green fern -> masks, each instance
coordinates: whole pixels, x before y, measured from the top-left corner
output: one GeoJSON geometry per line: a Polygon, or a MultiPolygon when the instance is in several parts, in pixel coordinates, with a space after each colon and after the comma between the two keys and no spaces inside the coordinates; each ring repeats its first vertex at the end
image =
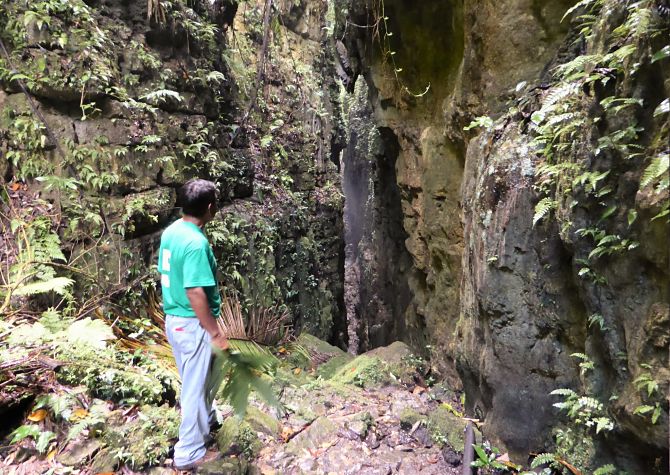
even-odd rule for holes
{"type": "Polygon", "coordinates": [[[653,14],[652,10],[653,2],[644,0],[633,2],[628,8],[628,16],[625,22],[613,31],[613,36],[621,38],[627,38],[633,41],[636,41],[649,34],[655,34],[652,27],[653,23],[653,14]]]}
{"type": "MultiPolygon", "coordinates": [[[[562,79],[567,79],[576,73],[585,73],[588,68],[593,67],[604,59],[603,55],[593,54],[591,55],[582,55],[578,56],[572,60],[557,67],[555,71],[556,76],[562,79]]],[[[572,82],[565,85],[567,86],[565,92],[569,92],[571,94],[578,92],[578,83],[572,82]]]]}
{"type": "Polygon", "coordinates": [[[603,0],[581,0],[567,10],[561,20],[562,22],[565,18],[569,17],[579,9],[584,9],[589,12],[593,12],[603,4],[603,0]]]}
{"type": "Polygon", "coordinates": [[[588,321],[589,327],[591,327],[595,324],[599,324],[598,325],[601,331],[604,331],[608,329],[606,326],[604,318],[601,314],[593,314],[588,317],[588,321]]]}
{"type": "Polygon", "coordinates": [[[246,411],[250,394],[253,389],[270,405],[281,409],[281,405],[270,385],[263,377],[273,374],[278,361],[269,351],[250,341],[238,340],[229,340],[230,348],[227,352],[215,349],[215,358],[213,368],[214,391],[218,390],[218,386],[223,382],[223,386],[220,393],[231,405],[238,416],[243,417],[246,411]]]}
{"type": "Polygon", "coordinates": [[[19,285],[12,293],[15,296],[29,296],[53,292],[62,296],[68,295],[68,288],[75,283],[72,279],[65,277],[54,277],[46,280],[33,282],[19,285]]]}
{"type": "Polygon", "coordinates": [[[539,220],[540,220],[558,206],[557,205],[556,201],[550,198],[546,197],[539,201],[535,207],[535,212],[533,218],[533,226],[535,226],[539,220]]]}
{"type": "Polygon", "coordinates": [[[608,475],[616,473],[616,467],[612,464],[608,464],[603,466],[602,466],[597,469],[593,472],[593,475],[608,475]]]}
{"type": "Polygon", "coordinates": [[[573,390],[566,388],[559,388],[550,392],[551,395],[556,395],[568,397],[577,397],[577,393],[573,390]]]}
{"type": "Polygon", "coordinates": [[[176,91],[165,89],[153,91],[145,95],[140,98],[154,104],[168,101],[168,99],[172,99],[178,102],[183,102],[182,96],[176,91]]]}
{"type": "Polygon", "coordinates": [[[667,173],[670,167],[670,154],[665,153],[652,158],[650,164],[645,169],[642,175],[640,183],[640,188],[643,188],[651,184],[660,179],[657,187],[657,191],[661,191],[668,188],[668,175],[667,173]]]}
{"type": "Polygon", "coordinates": [[[535,469],[541,466],[541,465],[550,464],[554,465],[557,461],[557,456],[552,453],[541,453],[536,456],[531,463],[531,468],[535,469]]]}
{"type": "MultiPolygon", "coordinates": [[[[580,84],[576,81],[570,82],[562,83],[552,89],[548,94],[542,105],[541,111],[546,113],[552,111],[552,107],[570,97],[577,95],[580,90],[580,84]]],[[[573,64],[572,67],[580,67],[576,64],[573,64]]],[[[586,61],[586,59],[582,59],[580,64],[586,61]]],[[[587,57],[581,56],[577,58],[585,58],[587,57]]]]}

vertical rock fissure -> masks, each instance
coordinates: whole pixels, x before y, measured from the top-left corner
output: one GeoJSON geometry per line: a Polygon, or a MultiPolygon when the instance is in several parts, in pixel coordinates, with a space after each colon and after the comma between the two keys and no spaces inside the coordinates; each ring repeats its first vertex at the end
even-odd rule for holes
{"type": "Polygon", "coordinates": [[[411,259],[405,247],[406,233],[403,227],[401,197],[396,175],[396,164],[400,151],[398,139],[391,128],[377,126],[372,113],[366,83],[360,78],[356,84],[347,119],[348,144],[343,155],[343,189],[345,197],[344,221],[345,225],[345,303],[348,325],[349,351],[355,354],[403,338],[405,326],[405,313],[412,299],[408,281],[408,276],[411,269],[411,259]]]}

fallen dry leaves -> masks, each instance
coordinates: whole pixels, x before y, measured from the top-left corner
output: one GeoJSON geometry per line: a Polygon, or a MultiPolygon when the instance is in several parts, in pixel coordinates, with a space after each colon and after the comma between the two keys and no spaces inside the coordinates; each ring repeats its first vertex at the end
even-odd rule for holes
{"type": "Polygon", "coordinates": [[[47,415],[47,411],[44,409],[40,409],[30,414],[27,418],[28,420],[34,422],[40,422],[45,419],[47,415]]]}

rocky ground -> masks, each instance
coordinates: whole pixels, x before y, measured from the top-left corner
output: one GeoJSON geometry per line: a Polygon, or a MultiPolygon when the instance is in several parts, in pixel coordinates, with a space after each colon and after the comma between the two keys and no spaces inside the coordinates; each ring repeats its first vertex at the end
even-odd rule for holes
{"type": "MultiPolygon", "coordinates": [[[[303,335],[300,341],[312,357],[310,361],[296,357],[288,357],[276,373],[275,384],[284,406],[282,414],[254,399],[242,421],[232,414],[226,417],[215,438],[223,457],[198,469],[203,474],[391,474],[455,474],[461,472],[464,427],[467,422],[462,416],[457,394],[439,385],[428,387],[430,380],[428,365],[400,342],[377,349],[355,358],[309,335],[303,335]]],[[[160,448],[172,446],[175,426],[165,422],[176,414],[172,408],[120,407],[99,398],[87,402],[87,414],[99,412],[108,425],[123,421],[119,427],[99,429],[88,427],[69,442],[64,442],[67,431],[48,421],[53,415],[30,410],[26,424],[46,416],[39,422],[58,436],[53,449],[41,456],[35,449],[36,441],[26,439],[9,449],[5,447],[0,460],[0,472],[8,474],[57,473],[95,474],[120,473],[148,473],[156,475],[174,473],[169,457],[160,459],[160,448]],[[150,423],[153,409],[166,411],[159,423],[150,423]],[[158,439],[155,427],[163,424],[172,428],[158,431],[163,437],[158,439]],[[119,453],[124,452],[126,463],[119,463],[119,453]]]]}

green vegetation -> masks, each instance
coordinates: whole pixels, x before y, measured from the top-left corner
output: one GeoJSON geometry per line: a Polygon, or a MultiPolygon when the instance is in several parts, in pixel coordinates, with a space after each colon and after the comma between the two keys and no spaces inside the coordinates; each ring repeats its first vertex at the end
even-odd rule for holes
{"type": "MultiPolygon", "coordinates": [[[[564,242],[587,244],[587,251],[575,257],[578,278],[585,279],[597,290],[610,288],[606,275],[607,267],[620,255],[634,252],[640,245],[641,230],[667,227],[670,202],[668,198],[668,140],[670,124],[667,120],[667,99],[652,105],[637,92],[634,85],[644,69],[663,59],[665,46],[656,52],[659,42],[667,41],[668,24],[652,1],[631,2],[625,5],[605,0],[585,0],[579,2],[566,13],[578,24],[579,37],[574,40],[580,54],[553,69],[554,84],[542,95],[540,105],[530,116],[529,128],[534,137],[533,144],[541,159],[536,169],[535,186],[540,198],[535,207],[533,226],[550,226],[555,221],[564,242]],[[625,199],[621,177],[627,174],[635,177],[635,200],[625,199]],[[649,196],[653,206],[641,205],[643,196],[649,196]]],[[[556,453],[539,455],[532,464],[534,468],[549,463],[553,469],[567,474],[571,466],[594,473],[616,473],[614,465],[594,466],[599,459],[598,443],[604,441],[617,426],[609,404],[619,398],[617,394],[599,394],[600,399],[611,396],[607,403],[590,395],[563,388],[550,393],[564,398],[554,405],[567,415],[566,425],[555,429],[556,453]]],[[[660,399],[655,393],[658,388],[648,372],[632,368],[637,377],[626,383],[641,392],[633,414],[647,418],[653,426],[663,414],[660,399]]],[[[609,342],[615,331],[600,308],[594,308],[587,320],[588,328],[598,329],[600,337],[609,342]]],[[[575,353],[585,389],[590,387],[592,372],[599,371],[588,353],[575,353]]]]}
{"type": "MultiPolygon", "coordinates": [[[[264,2],[185,0],[148,0],[146,7],[123,3],[74,0],[6,0],[0,8],[0,82],[0,171],[5,180],[0,191],[0,400],[19,421],[7,431],[6,446],[19,464],[32,459],[103,474],[124,465],[137,472],[165,463],[177,435],[179,386],[155,301],[154,251],[158,232],[177,215],[175,189],[194,175],[214,180],[222,190],[220,215],[205,229],[216,251],[222,288],[240,299],[238,334],[231,334],[231,353],[216,355],[217,378],[225,382],[219,393],[241,417],[228,419],[219,435],[219,448],[253,460],[276,437],[315,460],[333,447],[336,427],[325,415],[339,396],[352,408],[364,394],[410,390],[432,410],[397,409],[389,396],[388,413],[355,412],[345,426],[353,440],[374,447],[376,432],[396,416],[404,432],[421,429],[429,442],[463,451],[464,409],[435,397],[436,367],[401,343],[355,358],[317,338],[344,344],[346,328],[343,292],[342,196],[337,160],[343,144],[365,157],[378,153],[382,127],[393,127],[402,160],[413,147],[419,157],[429,157],[427,128],[414,130],[411,109],[420,97],[432,97],[441,118],[452,104],[442,103],[460,72],[473,67],[462,57],[464,41],[479,44],[463,32],[463,6],[449,1],[427,28],[400,1],[372,0],[364,3],[370,24],[354,25],[339,2],[315,3],[304,13],[307,2],[264,2]],[[383,92],[358,50],[339,62],[360,79],[354,84],[329,76],[334,54],[351,47],[342,28],[361,28],[375,42],[372,62],[380,59],[394,86],[383,92]],[[305,419],[305,426],[289,429],[247,403],[254,392],[270,406],[305,419]],[[251,332],[260,311],[280,315],[267,342],[251,332]],[[387,122],[360,121],[355,109],[371,103],[380,100],[372,114],[399,113],[387,122]],[[282,407],[285,392],[315,397],[315,405],[282,407]],[[316,445],[300,436],[312,423],[324,429],[316,445]],[[295,16],[323,17],[325,27],[301,24],[295,16]],[[433,34],[437,27],[450,29],[448,49],[433,34]],[[304,333],[293,342],[289,322],[304,333]]],[[[588,248],[574,257],[575,273],[595,295],[607,287],[608,265],[624,254],[641,252],[643,230],[659,231],[668,221],[670,98],[641,96],[635,80],[670,59],[666,13],[653,1],[582,0],[569,10],[578,32],[568,60],[554,67],[550,81],[528,93],[526,110],[514,109],[504,120],[520,117],[520,131],[531,133],[537,158],[533,225],[539,234],[557,226],[567,248],[578,242],[588,248]]],[[[598,367],[589,353],[620,331],[604,310],[585,306],[577,336],[557,325],[571,345],[584,337],[597,340],[572,354],[583,388],[553,390],[565,422],[554,429],[555,448],[534,458],[532,468],[548,464],[556,472],[615,473],[614,464],[599,466],[598,448],[620,429],[611,406],[618,394],[593,394],[598,367]]],[[[618,388],[627,399],[621,411],[654,432],[666,417],[665,387],[654,358],[630,359],[621,353],[611,359],[624,362],[631,376],[618,388]]],[[[404,218],[444,200],[413,185],[390,182],[400,189],[404,218]]],[[[475,466],[483,470],[520,471],[487,442],[475,446],[475,466]]],[[[499,129],[476,105],[472,111],[460,106],[447,115],[474,118],[463,130],[487,129],[493,141],[499,129]]],[[[502,248],[485,256],[488,270],[504,263],[502,248]]],[[[427,315],[418,332],[430,334],[429,313],[418,299],[411,304],[427,315]]],[[[416,275],[417,285],[433,292],[435,276],[416,275]]],[[[462,106],[483,100],[475,88],[464,96],[462,106]]],[[[463,248],[461,242],[447,253],[456,258],[463,248]]],[[[448,147],[466,147],[450,135],[448,147]]]]}
{"type": "MultiPolygon", "coordinates": [[[[668,154],[662,139],[670,133],[667,121],[663,120],[665,101],[658,105],[653,115],[656,120],[651,146],[644,148],[642,138],[645,129],[636,122],[635,113],[644,105],[642,99],[628,96],[631,82],[642,65],[657,61],[659,56],[650,56],[646,47],[655,38],[663,34],[663,24],[650,1],[636,2],[625,9],[622,23],[612,25],[607,16],[596,16],[602,8],[618,8],[604,0],[578,2],[566,15],[582,7],[587,11],[577,18],[581,22],[580,39],[587,43],[587,51],[555,69],[556,84],[543,99],[541,107],[531,115],[531,128],[535,135],[534,144],[545,160],[537,169],[537,189],[544,196],[535,207],[534,225],[555,209],[564,233],[572,224],[562,219],[564,209],[571,209],[577,206],[601,207],[602,211],[595,229],[603,233],[594,241],[597,247],[606,251],[592,253],[584,265],[584,276],[596,276],[590,269],[591,261],[605,254],[633,249],[636,243],[618,235],[608,235],[602,225],[619,210],[613,202],[616,191],[615,185],[606,180],[611,171],[598,169],[598,161],[616,156],[626,168],[633,162],[647,163],[640,181],[639,190],[649,187],[657,194],[667,189],[668,154]],[[606,131],[595,138],[596,144],[591,157],[583,154],[588,146],[583,140],[584,132],[599,127],[606,131]],[[611,39],[607,45],[598,45],[593,40],[594,31],[609,30],[611,39]],[[597,115],[588,115],[589,105],[595,103],[599,106],[597,115]],[[608,246],[612,242],[622,243],[617,247],[608,246]]],[[[651,217],[652,222],[669,214],[667,201],[659,213],[651,217]]]]}

